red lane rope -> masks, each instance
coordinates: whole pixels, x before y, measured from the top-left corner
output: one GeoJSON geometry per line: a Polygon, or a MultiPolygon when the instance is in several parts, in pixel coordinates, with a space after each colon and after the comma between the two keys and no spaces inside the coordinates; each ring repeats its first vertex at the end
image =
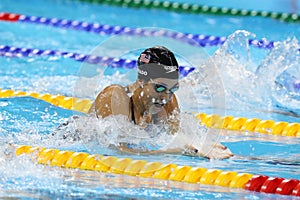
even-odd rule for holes
{"type": "Polygon", "coordinates": [[[19,14],[16,14],[3,12],[1,13],[0,14],[0,20],[5,21],[13,22],[17,22],[19,20],[20,16],[19,14]]]}
{"type": "Polygon", "coordinates": [[[244,189],[252,191],[259,192],[284,195],[300,196],[300,180],[294,179],[286,179],[279,177],[270,177],[263,175],[254,175],[246,184],[244,188],[244,189]]]}

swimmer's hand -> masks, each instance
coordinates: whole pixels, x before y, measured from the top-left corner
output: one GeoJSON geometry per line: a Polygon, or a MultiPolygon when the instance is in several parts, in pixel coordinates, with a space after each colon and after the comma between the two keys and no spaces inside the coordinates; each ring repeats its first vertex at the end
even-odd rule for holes
{"type": "Polygon", "coordinates": [[[185,145],[185,148],[183,154],[186,155],[193,156],[197,156],[204,157],[210,159],[224,159],[229,158],[233,156],[232,152],[226,147],[220,144],[210,146],[210,144],[205,151],[203,150],[199,150],[191,145],[185,145]]]}

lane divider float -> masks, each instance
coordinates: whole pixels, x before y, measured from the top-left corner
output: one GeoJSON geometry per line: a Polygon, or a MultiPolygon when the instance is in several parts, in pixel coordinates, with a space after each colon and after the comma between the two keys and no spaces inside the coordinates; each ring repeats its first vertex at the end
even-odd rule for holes
{"type": "MultiPolygon", "coordinates": [[[[196,34],[175,32],[170,31],[161,29],[162,30],[153,30],[138,28],[133,28],[122,26],[105,25],[97,23],[93,23],[83,22],[75,20],[70,20],[55,18],[50,18],[34,16],[30,16],[18,14],[8,13],[2,12],[0,15],[0,20],[12,22],[18,22],[38,24],[50,26],[67,29],[77,30],[81,31],[90,32],[102,35],[112,35],[121,34],[152,37],[150,36],[162,36],[184,42],[193,45],[202,46],[200,47],[215,46],[222,45],[226,41],[226,37],[213,36],[200,34],[196,34]]],[[[256,40],[258,39],[249,39],[248,44],[259,48],[272,49],[274,46],[274,41],[268,41],[264,39],[256,40]]]]}
{"type": "MultiPolygon", "coordinates": [[[[270,134],[279,136],[283,136],[300,137],[300,123],[291,123],[280,121],[281,122],[276,122],[272,120],[261,120],[257,118],[250,118],[248,119],[243,117],[223,116],[224,117],[214,114],[197,113],[195,118],[199,119],[201,124],[212,128],[243,132],[255,132],[265,134],[270,134]]],[[[71,110],[87,113],[91,107],[93,101],[86,99],[80,99],[72,97],[67,97],[60,95],[43,94],[23,92],[24,91],[4,90],[0,90],[0,98],[5,98],[23,96],[29,96],[35,98],[40,99],[59,107],[71,110]]]]}
{"type": "Polygon", "coordinates": [[[242,132],[269,134],[280,136],[285,136],[300,137],[300,123],[290,123],[282,121],[275,122],[274,120],[263,120],[256,118],[235,117],[231,116],[221,116],[216,114],[212,114],[198,113],[195,117],[200,120],[202,125],[213,128],[223,129],[242,132]]]}
{"type": "MultiPolygon", "coordinates": [[[[17,47],[5,45],[0,45],[0,56],[11,57],[21,57],[44,56],[59,56],[69,58],[79,62],[83,62],[85,63],[102,65],[107,66],[114,68],[119,68],[132,69],[136,68],[137,64],[136,60],[125,59],[113,57],[101,56],[88,55],[84,54],[70,52],[66,52],[57,50],[45,50],[33,48],[27,48],[17,47]]],[[[183,66],[179,66],[179,73],[183,76],[185,77],[195,69],[194,67],[183,66]]]]}
{"type": "Polygon", "coordinates": [[[229,8],[225,7],[221,7],[202,5],[196,4],[182,3],[171,1],[147,0],[79,0],[85,2],[104,4],[112,6],[135,8],[154,9],[165,10],[173,12],[185,13],[194,14],[205,14],[218,15],[239,16],[237,17],[244,16],[249,16],[253,17],[256,16],[261,17],[270,18],[286,22],[300,22],[300,16],[295,13],[272,12],[264,11],[260,11],[241,9],[229,8]]]}
{"type": "Polygon", "coordinates": [[[232,171],[224,171],[217,169],[209,169],[198,167],[186,166],[182,166],[174,164],[164,164],[160,162],[149,162],[145,160],[134,160],[130,158],[118,158],[113,156],[93,155],[83,152],[75,152],[66,150],[62,151],[57,149],[49,149],[41,147],[35,147],[24,145],[17,147],[15,152],[18,157],[24,154],[30,155],[31,159],[39,164],[68,168],[97,171],[107,173],[121,174],[140,177],[160,179],[174,181],[179,181],[188,183],[199,184],[213,185],[232,188],[239,188],[252,191],[285,195],[300,196],[300,181],[296,179],[286,179],[279,177],[271,177],[263,175],[255,175],[247,173],[240,173],[232,171]]]}
{"type": "Polygon", "coordinates": [[[61,95],[41,94],[36,93],[32,92],[33,93],[21,91],[5,90],[1,90],[0,88],[0,98],[22,97],[31,97],[42,100],[51,104],[65,109],[77,111],[81,112],[86,113],[88,112],[92,104],[92,100],[73,98],[75,97],[66,97],[61,95]]]}
{"type": "MultiPolygon", "coordinates": [[[[21,57],[44,56],[56,56],[68,58],[75,60],[75,61],[106,66],[114,68],[135,69],[137,65],[137,60],[124,59],[115,57],[99,56],[89,55],[77,53],[60,51],[58,50],[47,50],[32,48],[17,47],[5,45],[0,45],[0,56],[11,57],[16,57],[23,58],[21,57]]],[[[190,73],[196,69],[191,66],[179,66],[179,72],[182,77],[186,76],[190,73]]],[[[299,90],[299,84],[294,83],[293,86],[295,90],[299,90]]]]}

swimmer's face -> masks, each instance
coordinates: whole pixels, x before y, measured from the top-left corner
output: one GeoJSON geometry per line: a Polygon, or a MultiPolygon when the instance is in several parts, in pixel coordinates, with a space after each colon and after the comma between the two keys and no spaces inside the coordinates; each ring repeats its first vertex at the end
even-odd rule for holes
{"type": "Polygon", "coordinates": [[[178,90],[179,87],[178,80],[174,79],[160,78],[155,78],[157,79],[152,79],[148,82],[144,84],[143,92],[144,98],[146,102],[145,103],[149,105],[156,105],[157,107],[161,107],[165,105],[171,99],[174,92],[178,90]]]}

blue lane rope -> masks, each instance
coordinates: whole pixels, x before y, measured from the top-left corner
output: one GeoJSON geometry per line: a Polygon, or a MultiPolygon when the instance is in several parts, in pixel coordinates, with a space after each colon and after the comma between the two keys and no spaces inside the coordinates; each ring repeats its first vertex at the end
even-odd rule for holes
{"type": "MultiPolygon", "coordinates": [[[[86,55],[84,54],[68,52],[64,52],[56,50],[47,50],[27,48],[23,48],[4,45],[0,45],[0,56],[11,57],[21,57],[44,56],[59,56],[69,58],[75,60],[79,62],[83,62],[91,64],[95,64],[107,66],[114,68],[119,68],[132,69],[136,68],[137,64],[137,61],[135,60],[126,59],[118,58],[103,56],[86,55]]],[[[182,76],[186,76],[190,73],[195,69],[194,67],[184,66],[179,66],[179,71],[181,75],[182,76]]]]}
{"type": "Polygon", "coordinates": [[[54,18],[50,18],[31,16],[20,15],[18,22],[39,24],[51,26],[61,28],[77,30],[94,33],[102,35],[111,35],[124,34],[128,35],[149,36],[153,36],[158,34],[172,39],[190,41],[190,43],[194,43],[199,46],[205,47],[206,46],[213,46],[220,45],[224,43],[227,37],[208,36],[196,34],[195,35],[191,34],[187,34],[179,33],[163,30],[155,31],[156,30],[151,31],[140,28],[133,28],[122,26],[105,25],[97,23],[91,23],[83,22],[75,20],[69,20],[54,18]]]}
{"type": "MultiPolygon", "coordinates": [[[[94,33],[102,35],[111,35],[122,34],[133,35],[154,36],[158,34],[162,36],[186,42],[192,45],[202,46],[200,47],[215,46],[222,45],[226,41],[226,37],[213,36],[200,34],[182,33],[173,32],[164,30],[152,31],[140,28],[132,28],[124,26],[105,25],[97,23],[91,23],[83,22],[75,20],[70,20],[55,18],[51,18],[32,16],[20,15],[18,22],[40,24],[61,28],[77,30],[94,33]]],[[[260,48],[270,49],[274,47],[274,41],[258,40],[254,39],[250,39],[249,42],[250,45],[260,48]]]]}

